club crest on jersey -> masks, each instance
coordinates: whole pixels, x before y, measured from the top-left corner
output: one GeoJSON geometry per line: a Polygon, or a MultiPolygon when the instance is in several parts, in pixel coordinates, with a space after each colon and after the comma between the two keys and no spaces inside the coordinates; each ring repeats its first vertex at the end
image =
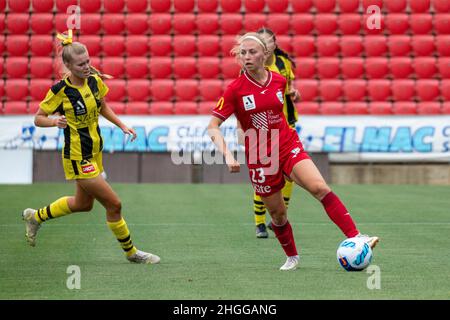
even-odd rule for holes
{"type": "Polygon", "coordinates": [[[245,111],[247,111],[255,109],[256,107],[254,96],[255,95],[247,95],[242,97],[245,111]]]}
{"type": "Polygon", "coordinates": [[[282,104],[284,104],[284,100],[283,93],[281,91],[277,91],[277,92],[276,94],[279,100],[282,104]]]}

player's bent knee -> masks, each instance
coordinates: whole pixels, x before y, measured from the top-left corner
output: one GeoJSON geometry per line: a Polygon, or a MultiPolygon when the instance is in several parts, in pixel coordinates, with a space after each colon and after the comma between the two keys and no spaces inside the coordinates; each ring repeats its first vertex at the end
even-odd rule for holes
{"type": "Polygon", "coordinates": [[[332,190],[330,188],[325,182],[319,181],[314,183],[313,183],[308,191],[316,198],[320,200],[321,199],[332,190]]]}

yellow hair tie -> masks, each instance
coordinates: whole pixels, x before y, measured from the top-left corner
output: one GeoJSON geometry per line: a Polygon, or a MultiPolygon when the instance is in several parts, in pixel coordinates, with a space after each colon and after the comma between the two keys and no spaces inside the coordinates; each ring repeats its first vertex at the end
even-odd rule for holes
{"type": "Polygon", "coordinates": [[[68,35],[60,34],[57,35],[57,38],[62,41],[62,45],[65,46],[71,44],[72,44],[73,38],[73,33],[71,29],[68,30],[68,35]]]}

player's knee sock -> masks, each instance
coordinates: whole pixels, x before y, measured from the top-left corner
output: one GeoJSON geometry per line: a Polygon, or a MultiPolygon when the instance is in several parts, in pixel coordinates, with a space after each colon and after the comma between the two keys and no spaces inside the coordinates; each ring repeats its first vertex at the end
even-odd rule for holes
{"type": "Polygon", "coordinates": [[[321,201],[327,213],[330,218],[341,230],[348,238],[356,236],[359,232],[351,216],[346,208],[339,198],[334,193],[330,191],[321,201]]]}
{"type": "Polygon", "coordinates": [[[286,208],[287,210],[288,208],[290,199],[292,194],[293,184],[291,181],[287,181],[286,180],[285,185],[282,190],[282,193],[286,208]]]}
{"type": "Polygon", "coordinates": [[[49,205],[45,207],[38,209],[35,214],[35,219],[40,223],[41,223],[47,220],[60,217],[71,213],[72,212],[69,207],[67,201],[69,197],[62,197],[49,205]]]}
{"type": "Polygon", "coordinates": [[[274,232],[276,236],[287,256],[294,256],[298,255],[292,230],[292,228],[288,220],[287,220],[285,224],[281,226],[277,225],[272,221],[272,227],[274,232]]]}
{"type": "Polygon", "coordinates": [[[266,223],[265,212],[266,214],[266,209],[264,204],[262,201],[261,197],[255,194],[254,195],[253,201],[254,217],[255,221],[255,225],[264,224],[266,223]]]}
{"type": "Polygon", "coordinates": [[[127,256],[130,256],[136,253],[137,249],[133,244],[131,240],[130,233],[128,229],[127,225],[124,219],[122,217],[121,220],[114,222],[109,222],[107,221],[108,226],[114,234],[117,239],[119,242],[122,248],[125,252],[127,256]]]}

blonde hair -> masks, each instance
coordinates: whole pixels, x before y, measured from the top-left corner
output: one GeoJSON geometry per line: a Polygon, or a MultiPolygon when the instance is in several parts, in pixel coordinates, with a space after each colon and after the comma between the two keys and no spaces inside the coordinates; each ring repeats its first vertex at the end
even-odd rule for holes
{"type": "Polygon", "coordinates": [[[259,34],[255,32],[249,32],[241,36],[238,36],[236,42],[235,46],[231,49],[230,53],[237,58],[239,57],[240,47],[243,41],[246,40],[253,40],[257,42],[263,49],[264,53],[268,53],[267,43],[266,39],[259,34]]]}

